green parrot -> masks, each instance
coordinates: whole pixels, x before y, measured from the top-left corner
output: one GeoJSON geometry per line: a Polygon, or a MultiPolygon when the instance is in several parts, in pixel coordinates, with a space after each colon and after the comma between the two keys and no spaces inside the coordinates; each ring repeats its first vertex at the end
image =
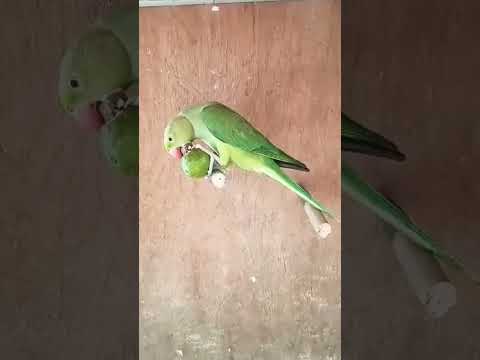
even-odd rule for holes
{"type": "MultiPolygon", "coordinates": [[[[97,21],[70,47],[66,51],[61,63],[58,87],[59,91],[60,102],[64,110],[72,115],[82,127],[98,131],[106,122],[105,115],[99,110],[99,105],[106,97],[115,92],[124,91],[130,86],[138,81],[138,9],[126,10],[122,9],[114,12],[108,17],[97,21]]],[[[132,96],[138,98],[138,93],[132,96]]]]}
{"type": "MultiPolygon", "coordinates": [[[[352,168],[342,161],[342,191],[349,195],[350,197],[370,210],[377,216],[395,229],[403,234],[415,244],[431,254],[437,259],[458,269],[465,271],[463,264],[459,261],[446,253],[429,235],[416,225],[402,208],[376,190],[359,176],[352,168]]],[[[405,155],[400,152],[396,145],[379,134],[364,127],[355,122],[342,113],[342,150],[360,153],[371,156],[388,158],[392,160],[401,161],[405,160],[405,155]]],[[[479,281],[470,276],[475,283],[479,285],[479,281]]]]}
{"type": "Polygon", "coordinates": [[[71,46],[66,50],[61,63],[58,87],[60,102],[64,110],[73,116],[80,126],[98,133],[101,147],[104,155],[111,165],[125,175],[138,176],[139,149],[138,142],[139,137],[138,122],[138,8],[124,9],[112,11],[109,16],[98,20],[71,46]]]}
{"type": "Polygon", "coordinates": [[[266,175],[296,193],[299,197],[330,217],[336,219],[333,214],[316,200],[309,193],[283,172],[282,167],[302,171],[309,171],[306,165],[287,154],[273,144],[244,118],[236,112],[224,105],[217,102],[210,102],[199,106],[192,107],[181,112],[169,121],[164,133],[164,146],[167,152],[178,159],[182,158],[184,154],[183,147],[197,139],[202,141],[219,155],[213,158],[224,168],[234,165],[241,169],[266,175]]]}

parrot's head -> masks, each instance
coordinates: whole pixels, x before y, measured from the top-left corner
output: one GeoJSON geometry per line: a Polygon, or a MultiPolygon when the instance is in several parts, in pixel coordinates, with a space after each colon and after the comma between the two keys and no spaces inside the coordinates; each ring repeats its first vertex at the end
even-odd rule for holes
{"type": "Polygon", "coordinates": [[[164,133],[164,146],[166,151],[179,160],[183,156],[182,147],[187,144],[192,142],[194,138],[194,130],[192,124],[185,116],[179,115],[169,121],[164,133]]]}
{"type": "Polygon", "coordinates": [[[92,129],[99,129],[105,122],[98,108],[100,101],[115,90],[126,88],[133,78],[130,59],[127,51],[120,40],[110,31],[103,29],[95,29],[88,32],[83,36],[71,47],[67,50],[62,60],[59,79],[59,93],[61,105],[65,111],[69,113],[84,127],[92,129]]]}

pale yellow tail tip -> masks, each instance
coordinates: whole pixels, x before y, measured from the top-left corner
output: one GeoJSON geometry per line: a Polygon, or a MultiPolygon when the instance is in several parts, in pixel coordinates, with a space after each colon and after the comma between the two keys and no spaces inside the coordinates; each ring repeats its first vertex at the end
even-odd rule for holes
{"type": "Polygon", "coordinates": [[[310,205],[309,203],[305,202],[304,205],[304,209],[311,224],[313,228],[316,233],[321,239],[325,239],[331,234],[332,230],[331,226],[326,219],[323,213],[310,205]]]}
{"type": "Polygon", "coordinates": [[[445,315],[449,310],[452,307],[456,304],[456,288],[449,282],[439,282],[429,289],[427,297],[428,301],[425,305],[430,316],[434,318],[439,318],[445,315]]]}
{"type": "Polygon", "coordinates": [[[419,300],[425,307],[428,315],[433,318],[439,318],[446,314],[452,306],[456,305],[456,289],[448,280],[439,263],[433,256],[414,244],[402,234],[396,231],[393,238],[393,247],[397,258],[403,269],[409,283],[413,291],[419,300]]]}

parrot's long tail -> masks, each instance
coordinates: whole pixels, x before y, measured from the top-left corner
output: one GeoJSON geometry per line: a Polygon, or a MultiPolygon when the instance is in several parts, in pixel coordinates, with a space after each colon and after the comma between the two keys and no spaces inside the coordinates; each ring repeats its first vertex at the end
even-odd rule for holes
{"type": "Polygon", "coordinates": [[[467,272],[463,264],[458,260],[450,255],[437,244],[433,240],[430,236],[417,226],[401,208],[377,191],[367,183],[360,178],[351,168],[342,163],[342,190],[352,198],[372,211],[379,217],[398,231],[407,236],[410,240],[421,248],[433,255],[436,259],[448,264],[459,270],[464,271],[476,284],[480,286],[480,280],[476,278],[473,274],[467,272]]]}
{"type": "Polygon", "coordinates": [[[292,179],[285,174],[277,164],[273,163],[264,167],[261,171],[266,175],[280,183],[298,195],[302,199],[307,202],[315,208],[327,215],[334,220],[338,221],[331,211],[321,204],[311,196],[311,194],[303,188],[292,179]]]}

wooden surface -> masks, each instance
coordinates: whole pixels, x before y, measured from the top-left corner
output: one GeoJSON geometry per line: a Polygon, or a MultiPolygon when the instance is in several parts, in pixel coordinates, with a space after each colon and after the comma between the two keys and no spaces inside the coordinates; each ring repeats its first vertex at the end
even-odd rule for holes
{"type": "Polygon", "coordinates": [[[220,12],[211,12],[209,6],[148,9],[140,9],[141,136],[140,195],[140,343],[142,359],[236,359],[325,359],[327,355],[339,356],[340,324],[340,225],[334,224],[332,237],[325,241],[317,239],[303,209],[303,203],[292,193],[268,179],[238,171],[230,173],[226,190],[216,190],[209,182],[191,180],[181,173],[180,163],[169,156],[163,149],[163,133],[167,120],[184,107],[212,100],[223,102],[239,111],[274,142],[312,168],[310,174],[289,172],[320,200],[340,215],[340,116],[340,1],[306,1],[288,3],[220,6],[220,12]]]}
{"type": "MultiPolygon", "coordinates": [[[[376,0],[367,2],[343,1],[342,6],[342,109],[352,117],[392,139],[407,156],[406,162],[401,163],[350,156],[343,157],[374,185],[387,192],[437,241],[453,255],[462,260],[470,271],[478,278],[480,274],[478,205],[480,201],[480,185],[478,177],[480,127],[478,119],[478,79],[474,74],[480,60],[480,49],[476,46],[479,30],[478,15],[480,4],[476,1],[466,1],[459,4],[431,1],[387,1],[376,0]]],[[[480,309],[478,305],[480,289],[459,273],[445,268],[457,288],[457,304],[442,320],[426,321],[424,310],[411,291],[392,250],[392,244],[381,222],[345,196],[342,200],[343,231],[342,237],[342,351],[344,359],[480,359],[480,309]]]]}
{"type": "Polygon", "coordinates": [[[83,132],[60,110],[57,88],[60,60],[66,47],[97,17],[109,13],[109,8],[128,1],[30,2],[3,2],[2,6],[0,74],[3,81],[0,110],[0,185],[1,191],[0,228],[0,346],[2,359],[132,359],[138,352],[137,342],[138,226],[138,181],[120,178],[111,171],[101,156],[96,137],[83,132]]]}

